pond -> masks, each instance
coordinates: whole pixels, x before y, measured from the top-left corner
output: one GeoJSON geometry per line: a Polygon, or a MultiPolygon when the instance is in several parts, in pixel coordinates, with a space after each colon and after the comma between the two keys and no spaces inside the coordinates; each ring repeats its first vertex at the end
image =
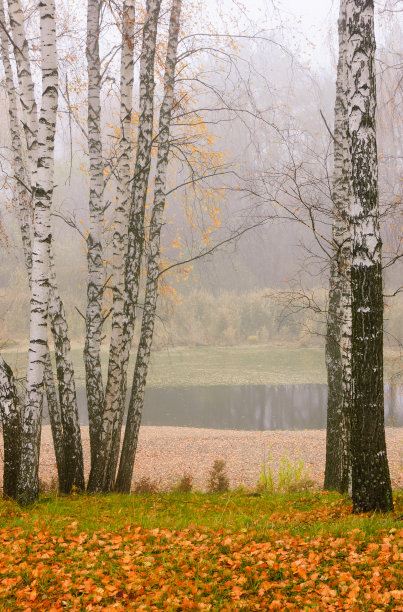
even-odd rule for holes
{"type": "MultiPolygon", "coordinates": [[[[245,430],[287,430],[326,429],[327,384],[296,384],[291,385],[232,385],[173,387],[151,387],[147,388],[142,424],[158,426],[175,426],[220,429],[245,430]]],[[[387,426],[403,427],[403,385],[389,384],[385,386],[385,421],[387,426]]],[[[79,389],[78,396],[81,425],[87,425],[88,421],[84,389],[79,389]]],[[[48,422],[47,414],[44,414],[45,422],[48,422]]]]}

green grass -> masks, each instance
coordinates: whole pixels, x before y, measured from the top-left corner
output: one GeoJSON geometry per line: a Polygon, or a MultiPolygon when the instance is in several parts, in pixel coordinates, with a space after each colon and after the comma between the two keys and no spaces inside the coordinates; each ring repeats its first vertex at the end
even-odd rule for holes
{"type": "MultiPolygon", "coordinates": [[[[323,348],[295,348],[276,346],[258,346],[174,348],[153,352],[147,385],[156,387],[167,386],[236,385],[326,383],[326,374],[323,348]]],[[[17,368],[21,376],[25,374],[26,362],[26,351],[5,351],[3,355],[13,368],[17,368]]],[[[76,348],[72,351],[78,389],[84,386],[84,369],[81,348],[76,348]]],[[[388,380],[390,373],[398,368],[396,357],[389,356],[385,361],[385,380],[388,380]]],[[[105,373],[106,371],[108,354],[105,348],[102,353],[102,360],[105,373]]],[[[130,381],[133,364],[129,373],[130,381]]]]}
{"type": "Polygon", "coordinates": [[[372,534],[381,529],[398,528],[402,526],[396,516],[403,511],[403,494],[395,493],[395,513],[363,515],[358,516],[351,514],[351,501],[337,493],[309,492],[282,494],[264,494],[256,498],[241,489],[222,494],[192,493],[187,494],[175,493],[138,494],[127,495],[111,494],[106,496],[98,495],[74,495],[70,496],[42,495],[39,501],[27,509],[5,501],[0,502],[0,515],[2,527],[11,529],[21,525],[27,534],[40,521],[53,529],[56,535],[61,534],[72,521],[78,521],[81,529],[85,531],[96,531],[107,529],[112,532],[119,532],[129,521],[146,529],[163,529],[180,530],[194,525],[206,527],[216,530],[224,527],[229,531],[237,532],[247,529],[253,529],[262,534],[275,527],[278,532],[315,536],[324,531],[337,536],[359,527],[364,534],[372,534]]]}
{"type": "Polygon", "coordinates": [[[351,501],[334,493],[311,492],[251,497],[241,490],[220,494],[177,494],[87,496],[73,495],[69,497],[43,496],[31,507],[21,508],[12,502],[0,500],[0,610],[178,610],[334,610],[398,610],[403,597],[400,566],[403,537],[402,522],[397,518],[403,511],[403,494],[395,494],[395,513],[367,515],[351,515],[351,501]]]}

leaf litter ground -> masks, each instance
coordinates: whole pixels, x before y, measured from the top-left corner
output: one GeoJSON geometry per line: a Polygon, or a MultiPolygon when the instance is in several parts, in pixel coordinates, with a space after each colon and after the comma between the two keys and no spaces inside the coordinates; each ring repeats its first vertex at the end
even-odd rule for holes
{"type": "Polygon", "coordinates": [[[395,512],[385,515],[353,516],[350,501],[334,494],[320,492],[253,497],[242,491],[223,494],[177,494],[44,497],[32,507],[23,510],[10,501],[0,501],[0,610],[7,610],[182,610],[294,610],[403,611],[403,524],[399,517],[403,512],[403,494],[395,495],[395,512]]]}

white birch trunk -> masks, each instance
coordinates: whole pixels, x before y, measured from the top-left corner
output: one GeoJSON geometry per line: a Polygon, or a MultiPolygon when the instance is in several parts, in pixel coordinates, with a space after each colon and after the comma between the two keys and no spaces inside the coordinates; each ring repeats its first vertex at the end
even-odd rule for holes
{"type": "MultiPolygon", "coordinates": [[[[52,272],[51,293],[51,303],[58,305],[50,310],[51,325],[54,335],[58,370],[63,382],[59,382],[60,404],[57,397],[49,351],[46,357],[44,376],[48,408],[52,431],[60,487],[63,492],[69,492],[71,488],[68,483],[72,480],[72,484],[79,488],[83,488],[83,465],[81,439],[81,433],[77,436],[78,414],[73,370],[70,351],[58,352],[57,346],[69,346],[67,323],[62,302],[58,291],[54,272],[53,255],[51,250],[50,255],[50,267],[52,272]],[[76,423],[76,427],[63,430],[63,421],[67,423],[76,423]]],[[[11,67],[7,51],[8,39],[2,27],[0,31],[3,58],[10,100],[9,109],[15,171],[15,178],[19,208],[19,221],[26,267],[30,286],[31,287],[32,250],[31,237],[31,186],[36,174],[31,167],[31,173],[24,163],[24,153],[19,131],[16,92],[13,82],[11,67]]],[[[36,142],[36,104],[30,104],[31,87],[21,93],[21,102],[24,109],[31,108],[31,130],[36,142]]],[[[25,79],[32,83],[29,63],[23,64],[25,79]]],[[[35,154],[36,165],[36,144],[31,154],[35,154]]],[[[4,10],[2,10],[3,23],[5,23],[4,10]]],[[[19,36],[25,39],[22,31],[19,36]]]]}
{"type": "Polygon", "coordinates": [[[120,369],[114,371],[110,389],[103,422],[98,454],[93,463],[88,485],[90,491],[102,490],[104,486],[105,470],[108,459],[108,446],[110,449],[113,422],[120,428],[124,413],[127,379],[127,369],[135,321],[135,312],[139,288],[140,270],[143,251],[144,235],[144,216],[151,162],[151,155],[153,135],[154,99],[154,62],[157,31],[161,0],[147,0],[146,13],[147,17],[143,28],[142,47],[140,62],[140,80],[139,121],[136,159],[134,173],[134,185],[129,218],[127,251],[125,260],[123,314],[120,319],[122,326],[119,339],[120,345],[120,369]]]}
{"type": "Polygon", "coordinates": [[[113,422],[124,409],[121,405],[124,400],[121,392],[120,359],[121,361],[124,296],[124,257],[127,250],[127,240],[131,185],[130,158],[132,151],[131,124],[134,72],[134,39],[135,5],[134,0],[124,0],[122,15],[122,42],[120,84],[120,134],[118,167],[119,179],[117,190],[117,201],[115,210],[113,244],[113,309],[107,383],[105,391],[104,410],[99,443],[96,458],[93,464],[89,480],[89,488],[100,488],[104,476],[107,460],[111,451],[113,422]]]}
{"type": "Polygon", "coordinates": [[[20,99],[25,121],[23,122],[27,147],[29,168],[29,172],[32,177],[31,183],[34,187],[36,182],[35,176],[37,163],[38,113],[35,97],[35,93],[30,64],[29,55],[29,47],[27,38],[25,33],[24,18],[20,0],[8,0],[9,14],[12,37],[15,44],[13,49],[16,62],[18,78],[21,92],[20,99]]]}
{"type": "Polygon", "coordinates": [[[349,179],[351,168],[347,136],[347,89],[346,52],[346,19],[345,0],[341,0],[339,20],[339,57],[337,73],[334,138],[334,168],[332,197],[333,201],[333,214],[332,237],[335,251],[331,265],[331,271],[329,289],[329,307],[327,323],[326,361],[328,377],[328,395],[325,488],[338,490],[343,493],[351,490],[350,429],[351,391],[351,281],[350,276],[351,238],[347,217],[350,190],[349,179]]]}
{"type": "MultiPolygon", "coordinates": [[[[30,189],[31,183],[29,175],[26,170],[23,158],[23,148],[18,118],[18,110],[16,89],[14,84],[11,64],[9,54],[9,40],[3,28],[0,28],[0,35],[2,58],[9,101],[8,109],[9,113],[11,141],[13,154],[12,162],[14,173],[15,184],[17,199],[19,210],[19,223],[21,234],[25,265],[30,275],[32,260],[31,233],[31,196],[30,189]]],[[[0,8],[0,13],[3,24],[6,24],[5,14],[3,4],[0,8]]]]}
{"type": "MultiPolygon", "coordinates": [[[[116,483],[116,489],[121,492],[129,492],[130,488],[144,401],[144,395],[150,358],[154,328],[156,307],[158,295],[158,286],[160,259],[160,236],[164,217],[166,178],[168,164],[170,143],[170,128],[174,99],[175,72],[180,24],[181,0],[174,0],[171,12],[169,34],[164,81],[164,97],[160,112],[158,150],[155,183],[154,201],[150,225],[149,251],[148,255],[146,292],[142,320],[141,331],[133,380],[132,389],[119,468],[116,483]]],[[[115,466],[111,465],[111,480],[114,476],[115,466]]]]}
{"type": "Polygon", "coordinates": [[[88,272],[86,322],[86,338],[84,352],[84,358],[86,374],[86,385],[89,420],[91,451],[91,463],[94,462],[95,454],[98,444],[103,408],[104,396],[100,355],[102,337],[103,315],[102,309],[105,275],[103,260],[102,233],[103,223],[103,191],[104,185],[101,134],[101,79],[99,49],[100,25],[100,0],[88,0],[87,17],[87,43],[86,52],[88,68],[88,144],[90,164],[89,223],[89,233],[87,239],[87,258],[88,272]]]}
{"type": "Polygon", "coordinates": [[[352,487],[353,507],[355,512],[384,511],[393,509],[392,492],[386,450],[384,422],[383,357],[383,309],[381,241],[379,219],[378,174],[376,131],[375,35],[374,30],[374,0],[346,0],[348,100],[348,135],[351,158],[351,194],[349,203],[348,220],[352,235],[351,261],[352,317],[351,351],[352,361],[352,487]]]}
{"type": "Polygon", "coordinates": [[[18,496],[21,503],[30,503],[38,497],[38,477],[44,371],[47,352],[47,316],[49,292],[49,252],[51,237],[50,211],[53,191],[54,147],[58,95],[57,90],[58,83],[56,39],[55,8],[53,0],[41,0],[39,4],[40,14],[42,68],[42,99],[38,135],[38,154],[37,179],[34,204],[34,234],[32,254],[30,337],[21,457],[21,466],[18,487],[18,496]]]}

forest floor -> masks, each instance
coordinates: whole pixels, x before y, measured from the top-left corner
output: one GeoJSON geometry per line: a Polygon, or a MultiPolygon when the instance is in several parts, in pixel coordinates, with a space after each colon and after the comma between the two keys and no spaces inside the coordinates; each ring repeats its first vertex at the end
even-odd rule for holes
{"type": "MultiPolygon", "coordinates": [[[[286,471],[288,466],[294,472],[299,468],[301,472],[300,479],[304,478],[312,481],[312,485],[318,489],[323,487],[326,434],[325,430],[284,431],[239,431],[178,427],[141,426],[132,484],[145,477],[156,483],[159,489],[166,490],[179,480],[186,471],[193,475],[195,487],[206,491],[209,470],[216,459],[225,460],[231,488],[242,485],[249,488],[255,487],[261,474],[263,462],[276,478],[281,471],[286,471]]],[[[403,427],[398,428],[386,428],[387,449],[393,488],[403,490],[403,427]]],[[[57,476],[50,425],[43,426],[40,466],[40,478],[48,483],[57,476]]],[[[88,427],[82,427],[82,435],[86,477],[88,477],[90,454],[88,427]]],[[[2,471],[2,465],[0,460],[0,476],[2,471]]]]}
{"type": "Polygon", "coordinates": [[[241,610],[394,611],[403,611],[402,563],[403,559],[403,494],[395,494],[395,512],[386,514],[352,515],[351,503],[337,494],[318,492],[252,497],[241,490],[218,494],[191,493],[187,494],[121,495],[98,496],[74,495],[68,497],[44,496],[30,508],[21,508],[11,501],[0,500],[0,610],[17,611],[101,610],[105,611],[144,610],[184,611],[189,610],[241,610]]]}

